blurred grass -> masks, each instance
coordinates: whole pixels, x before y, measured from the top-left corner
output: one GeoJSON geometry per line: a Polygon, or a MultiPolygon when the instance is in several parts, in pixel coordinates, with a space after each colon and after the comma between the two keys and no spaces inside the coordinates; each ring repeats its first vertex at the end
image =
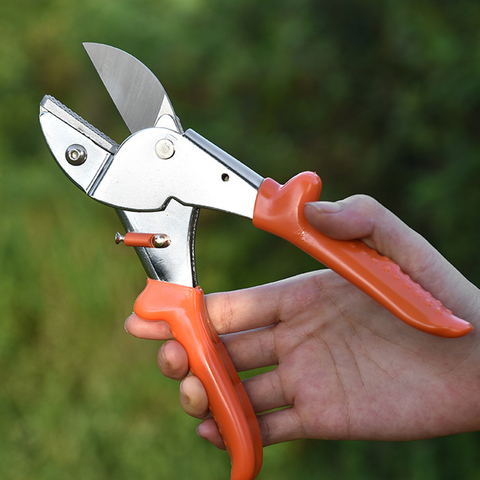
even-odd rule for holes
{"type": "MultiPolygon", "coordinates": [[[[197,422],[182,413],[177,401],[177,383],[162,378],[155,365],[158,344],[130,338],[122,326],[146,280],[133,251],[113,245],[113,235],[120,226],[112,210],[90,201],[63,176],[50,157],[38,124],[38,106],[43,94],[52,94],[119,142],[128,134],[81,47],[82,41],[100,41],[126,50],[144,61],[162,80],[183,122],[259,171],[282,182],[304,169],[316,170],[325,181],[324,198],[334,199],[362,191],[378,198],[428,238],[473,281],[480,284],[480,266],[476,230],[480,217],[479,161],[480,71],[480,5],[477,1],[435,2],[426,0],[389,2],[343,0],[316,2],[312,0],[265,2],[222,0],[141,1],[7,0],[0,4],[0,213],[0,479],[110,479],[229,478],[229,458],[198,438],[193,431],[197,422]]],[[[336,442],[302,441],[267,448],[260,479],[480,479],[479,437],[477,433],[419,442],[336,442]]],[[[207,292],[249,286],[317,268],[317,264],[286,243],[254,229],[247,221],[211,212],[201,212],[197,252],[200,283],[207,292]]]]}

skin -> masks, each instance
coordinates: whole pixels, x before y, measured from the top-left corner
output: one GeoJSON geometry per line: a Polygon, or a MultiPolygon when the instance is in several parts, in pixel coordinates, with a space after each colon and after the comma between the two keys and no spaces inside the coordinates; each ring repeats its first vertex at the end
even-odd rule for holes
{"type": "MultiPolygon", "coordinates": [[[[419,331],[403,323],[334,272],[327,270],[302,275],[279,282],[239,291],[213,294],[206,297],[208,312],[238,371],[273,365],[275,369],[243,381],[257,415],[264,445],[304,438],[333,439],[413,440],[480,430],[480,344],[478,336],[480,317],[480,291],[443,258],[428,242],[375,200],[360,194],[335,203],[317,202],[305,206],[305,213],[311,225],[330,237],[343,240],[360,239],[401,266],[402,270],[429,291],[458,316],[478,327],[466,336],[455,339],[440,338],[419,331]]],[[[190,374],[186,352],[172,337],[165,322],[147,322],[132,314],[126,321],[126,330],[139,338],[167,340],[159,350],[158,363],[163,375],[181,381],[180,402],[186,413],[204,420],[197,429],[198,434],[222,449],[224,445],[215,423],[209,414],[207,394],[198,378],[190,374]]]]}

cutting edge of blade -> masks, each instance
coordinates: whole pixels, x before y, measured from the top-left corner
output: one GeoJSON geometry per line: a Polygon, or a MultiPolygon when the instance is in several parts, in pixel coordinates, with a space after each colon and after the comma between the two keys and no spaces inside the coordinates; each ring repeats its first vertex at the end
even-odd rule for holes
{"type": "Polygon", "coordinates": [[[132,133],[141,129],[155,126],[161,116],[167,114],[173,118],[179,133],[183,133],[183,129],[166,92],[162,84],[150,69],[134,56],[116,47],[104,44],[92,42],[84,42],[83,45],[96,70],[123,119],[132,133]],[[114,62],[120,63],[120,58],[122,64],[128,63],[129,67],[124,73],[131,76],[127,86],[123,84],[124,78],[117,74],[121,70],[114,62]]]}

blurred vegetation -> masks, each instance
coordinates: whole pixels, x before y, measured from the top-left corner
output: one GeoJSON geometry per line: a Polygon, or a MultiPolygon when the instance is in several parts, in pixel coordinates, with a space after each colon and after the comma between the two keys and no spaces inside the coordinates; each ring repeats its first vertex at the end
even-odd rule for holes
{"type": "MultiPolygon", "coordinates": [[[[34,479],[229,479],[229,458],[194,435],[196,421],[184,415],[177,403],[177,383],[162,378],[155,365],[157,344],[128,337],[122,325],[146,279],[133,251],[113,245],[113,236],[119,225],[112,210],[89,200],[64,177],[51,158],[38,125],[38,105],[44,94],[51,94],[119,142],[128,134],[80,44],[85,40],[111,44],[136,55],[161,78],[185,127],[193,128],[262,174],[283,182],[301,170],[317,170],[325,183],[323,199],[338,199],[361,191],[377,198],[425,236],[472,281],[480,284],[480,260],[475,229],[480,223],[480,4],[477,0],[384,0],[282,0],[260,2],[252,0],[4,0],[0,5],[0,304],[0,478],[5,480],[34,479]]],[[[480,479],[479,433],[426,441],[401,443],[301,441],[267,448],[260,479],[480,479]]],[[[315,262],[284,242],[254,229],[247,221],[210,212],[202,212],[197,250],[200,282],[207,292],[248,286],[319,268],[315,262]]]]}

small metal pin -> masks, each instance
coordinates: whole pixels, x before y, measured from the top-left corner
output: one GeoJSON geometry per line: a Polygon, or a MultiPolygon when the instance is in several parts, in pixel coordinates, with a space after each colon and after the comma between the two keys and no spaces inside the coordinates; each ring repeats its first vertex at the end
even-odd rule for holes
{"type": "Polygon", "coordinates": [[[115,242],[118,246],[118,244],[125,241],[125,236],[120,234],[120,232],[116,232],[115,237],[115,242]]]}
{"type": "Polygon", "coordinates": [[[165,234],[151,234],[136,232],[127,232],[125,236],[117,232],[115,236],[115,243],[118,244],[122,242],[129,246],[151,248],[165,248],[169,246],[171,242],[170,237],[165,234]]]}

